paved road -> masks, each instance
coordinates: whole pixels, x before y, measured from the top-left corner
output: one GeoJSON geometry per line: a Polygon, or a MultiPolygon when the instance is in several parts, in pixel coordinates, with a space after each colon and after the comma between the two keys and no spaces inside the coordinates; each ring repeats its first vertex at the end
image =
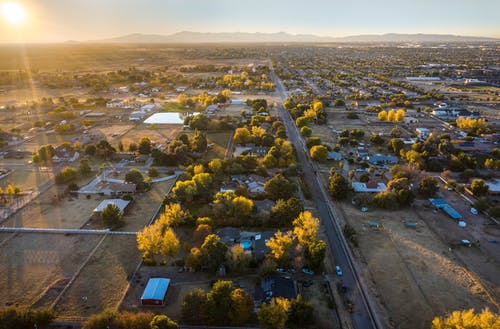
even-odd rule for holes
{"type": "MultiPolygon", "coordinates": [[[[319,215],[327,234],[328,240],[328,244],[335,259],[335,264],[340,265],[343,270],[343,282],[348,288],[346,295],[354,304],[354,311],[352,315],[352,319],[354,327],[359,329],[382,328],[376,315],[372,309],[371,302],[360,284],[357,272],[352,260],[352,255],[339,226],[335,219],[335,210],[326,192],[323,184],[318,175],[317,165],[313,164],[308,154],[308,151],[289,113],[279,103],[279,112],[287,130],[289,140],[293,143],[296,149],[298,160],[302,167],[304,178],[308,184],[312,195],[312,199],[316,201],[317,208],[319,215]]],[[[285,90],[281,82],[273,70],[271,70],[271,76],[282,99],[286,98],[285,90]]]]}

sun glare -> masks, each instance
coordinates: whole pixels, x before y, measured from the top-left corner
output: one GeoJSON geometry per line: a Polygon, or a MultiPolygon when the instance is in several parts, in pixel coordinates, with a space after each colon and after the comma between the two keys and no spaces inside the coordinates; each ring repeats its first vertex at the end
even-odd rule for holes
{"type": "Polygon", "coordinates": [[[26,16],[24,8],[19,4],[18,3],[10,2],[4,2],[6,3],[1,3],[1,12],[4,19],[8,24],[13,25],[18,25],[22,24],[26,20],[26,16]]]}

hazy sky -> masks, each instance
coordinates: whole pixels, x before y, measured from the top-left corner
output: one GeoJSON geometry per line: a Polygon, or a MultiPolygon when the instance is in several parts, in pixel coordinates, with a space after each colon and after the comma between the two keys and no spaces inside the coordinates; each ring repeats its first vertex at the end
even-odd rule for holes
{"type": "Polygon", "coordinates": [[[272,32],[307,33],[332,36],[343,36],[357,34],[408,33],[433,33],[489,36],[500,37],[500,0],[328,0],[136,0],[0,0],[0,2],[17,2],[26,9],[27,18],[25,23],[17,26],[8,25],[0,15],[0,41],[10,41],[45,42],[73,40],[89,40],[112,37],[132,33],[170,34],[184,30],[206,32],[272,32]]]}

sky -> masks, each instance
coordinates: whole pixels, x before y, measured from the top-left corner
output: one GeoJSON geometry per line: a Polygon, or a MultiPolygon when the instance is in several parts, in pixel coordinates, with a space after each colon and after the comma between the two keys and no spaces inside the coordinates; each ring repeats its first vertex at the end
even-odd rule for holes
{"type": "Polygon", "coordinates": [[[7,2],[19,4],[26,10],[25,22],[14,24],[10,23],[0,14],[0,42],[62,42],[70,40],[85,41],[114,37],[132,33],[161,34],[165,35],[183,31],[210,32],[286,32],[294,34],[314,34],[322,36],[344,36],[362,34],[405,33],[427,33],[495,37],[500,37],[500,1],[495,0],[293,0],[75,0],[0,0],[0,4],[7,2]]]}

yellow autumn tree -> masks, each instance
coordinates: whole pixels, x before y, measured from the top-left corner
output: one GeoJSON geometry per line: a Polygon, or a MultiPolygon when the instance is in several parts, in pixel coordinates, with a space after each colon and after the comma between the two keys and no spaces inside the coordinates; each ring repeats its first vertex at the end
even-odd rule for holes
{"type": "Polygon", "coordinates": [[[432,322],[431,329],[496,329],[500,328],[500,316],[491,312],[488,308],[476,314],[473,309],[452,312],[448,317],[436,317],[432,322]]]}
{"type": "Polygon", "coordinates": [[[381,121],[387,121],[387,112],[384,110],[383,110],[379,112],[378,115],[378,120],[381,121]]]}

